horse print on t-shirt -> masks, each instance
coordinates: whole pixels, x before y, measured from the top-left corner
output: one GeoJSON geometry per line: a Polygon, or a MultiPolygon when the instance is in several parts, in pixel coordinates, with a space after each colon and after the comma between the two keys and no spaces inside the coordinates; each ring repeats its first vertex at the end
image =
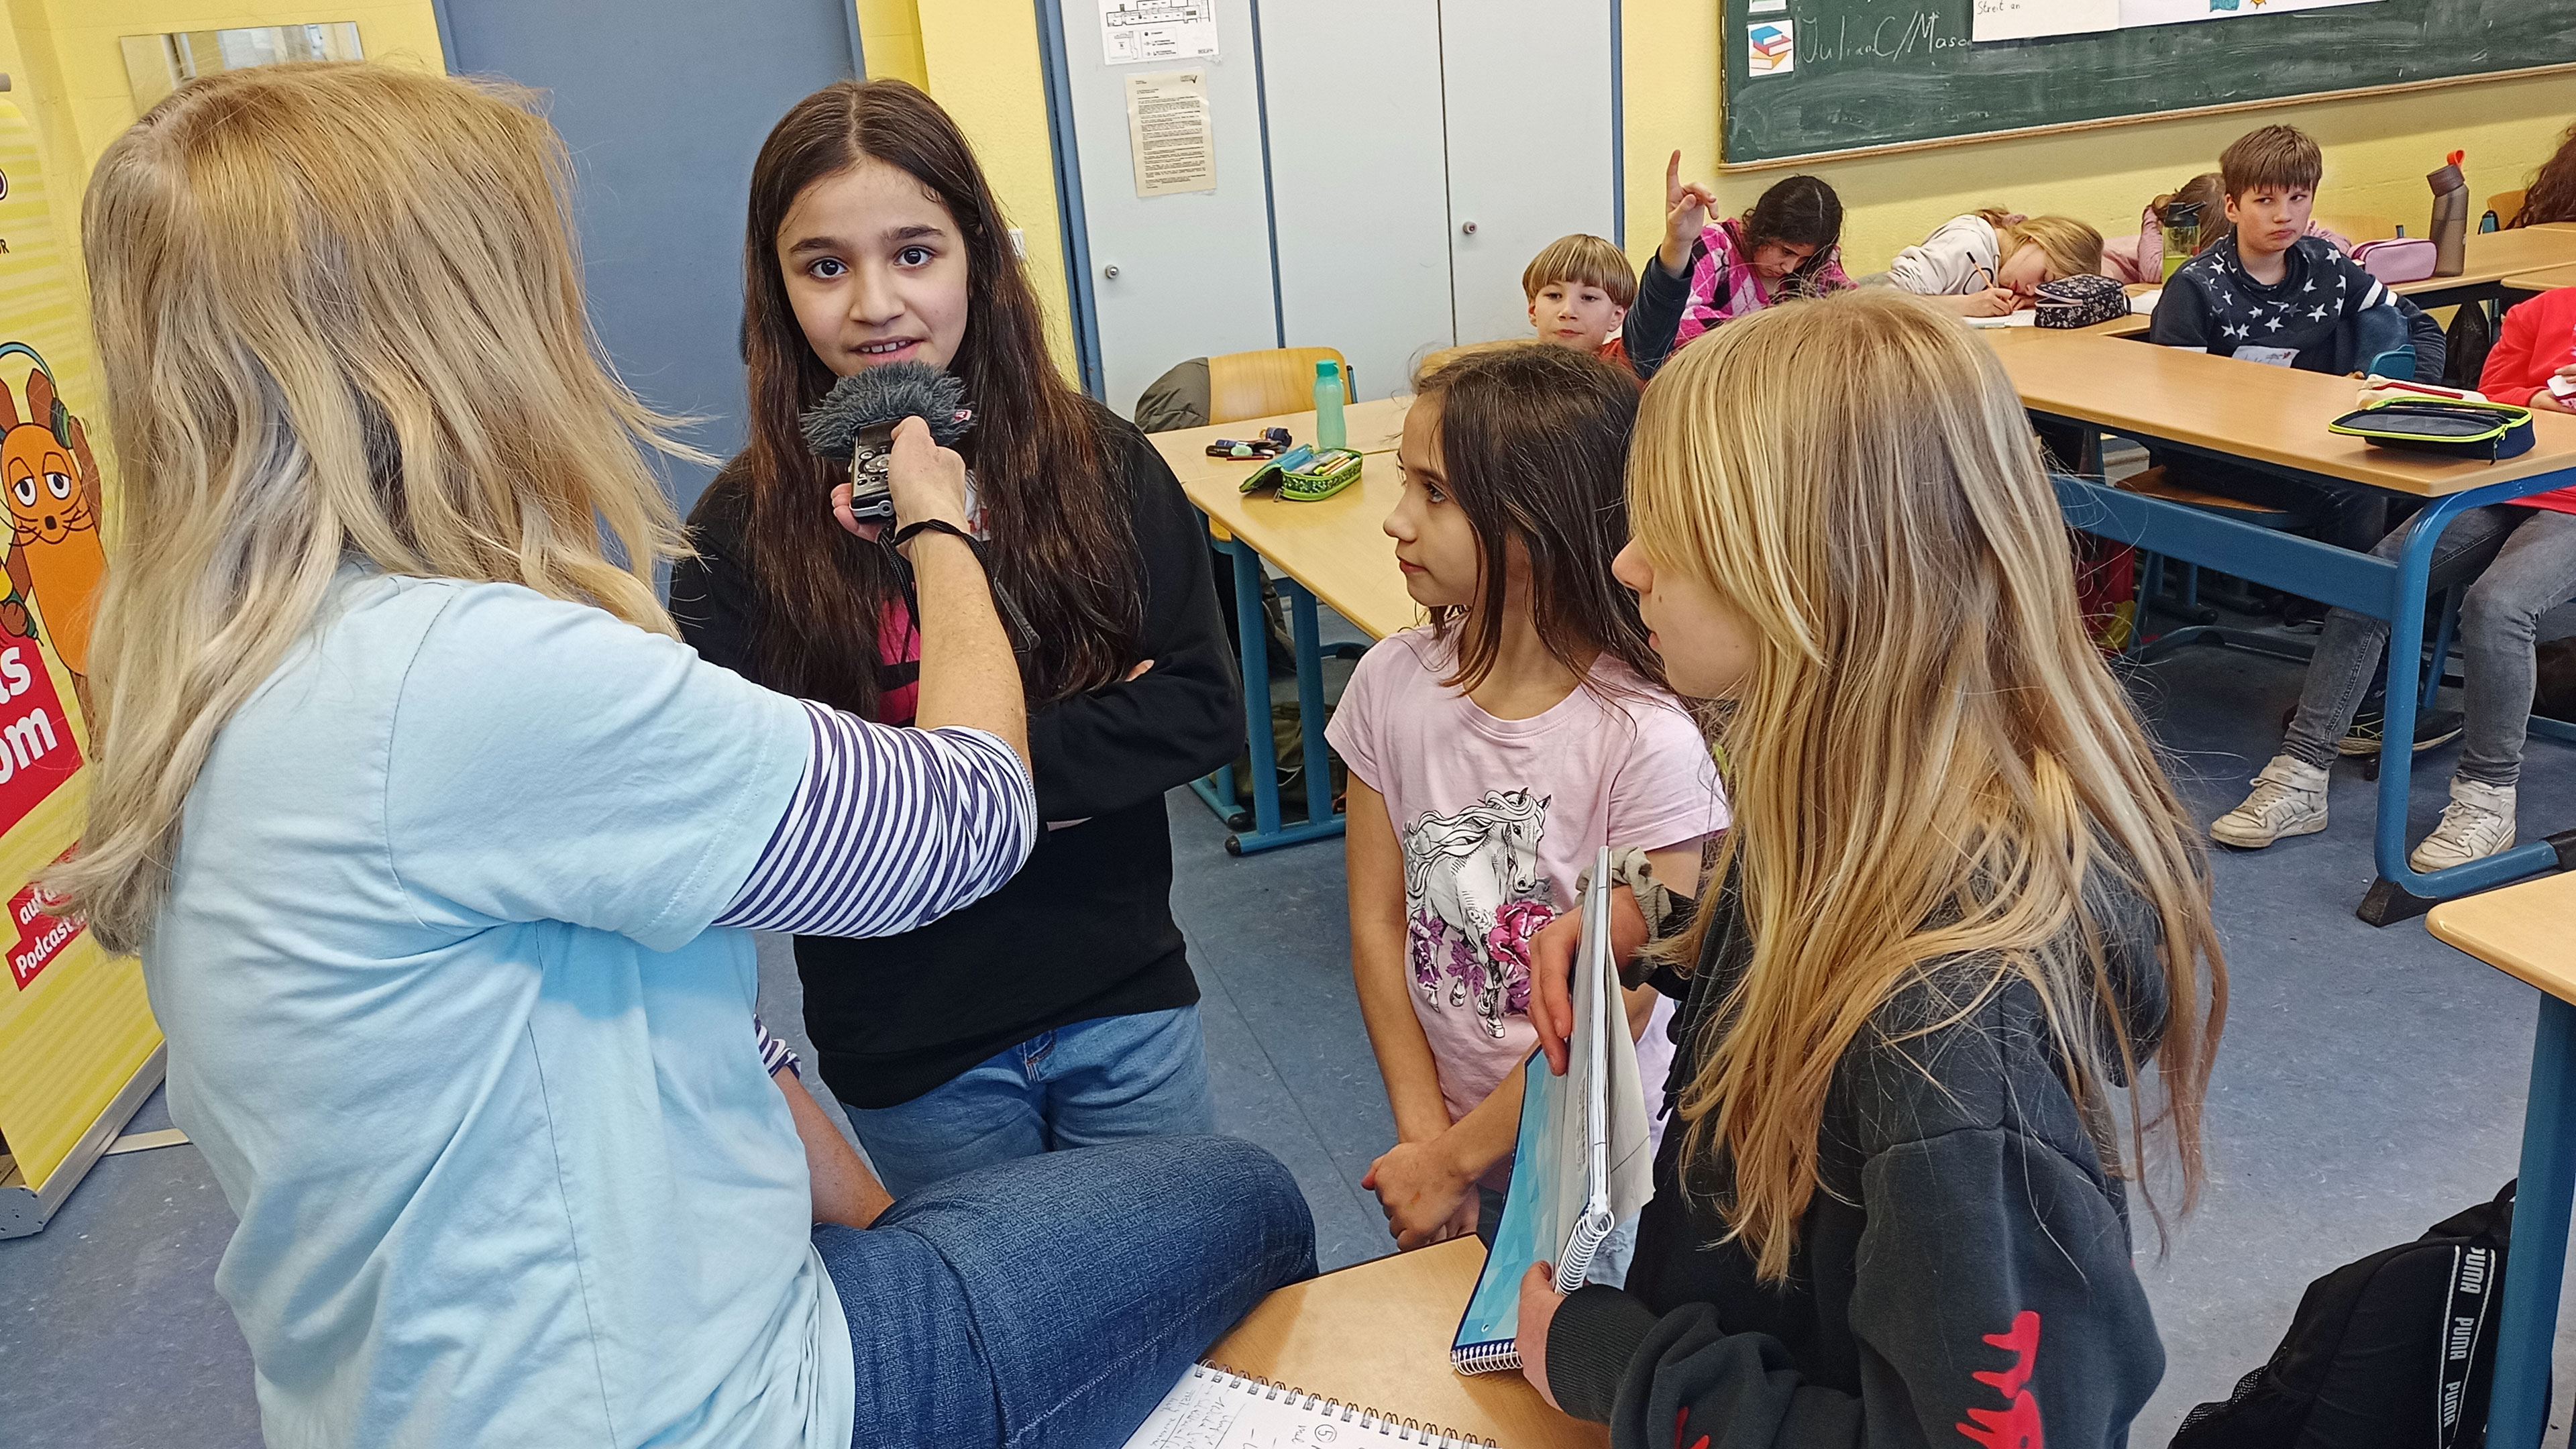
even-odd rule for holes
{"type": "Polygon", "coordinates": [[[1408,952],[1415,985],[1429,1006],[1452,1011],[1471,1005],[1485,1034],[1500,1040],[1507,1015],[1526,1015],[1530,990],[1529,940],[1554,917],[1553,890],[1537,868],[1549,798],[1517,790],[1487,792],[1480,801],[1448,816],[1427,812],[1403,832],[1408,919],[1408,952]]]}

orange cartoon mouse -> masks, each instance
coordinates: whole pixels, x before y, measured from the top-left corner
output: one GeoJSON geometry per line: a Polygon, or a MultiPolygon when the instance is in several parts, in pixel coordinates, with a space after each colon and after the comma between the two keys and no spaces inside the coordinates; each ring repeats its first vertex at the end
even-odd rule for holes
{"type": "Polygon", "coordinates": [[[23,354],[37,361],[24,386],[30,420],[22,422],[4,383],[0,388],[0,499],[4,499],[12,532],[5,565],[14,596],[0,605],[0,626],[21,635],[28,634],[22,600],[33,598],[41,612],[58,658],[74,677],[75,689],[86,696],[87,655],[95,600],[105,565],[99,527],[98,473],[81,424],[67,412],[41,359],[21,343],[0,344],[0,356],[23,354]]]}

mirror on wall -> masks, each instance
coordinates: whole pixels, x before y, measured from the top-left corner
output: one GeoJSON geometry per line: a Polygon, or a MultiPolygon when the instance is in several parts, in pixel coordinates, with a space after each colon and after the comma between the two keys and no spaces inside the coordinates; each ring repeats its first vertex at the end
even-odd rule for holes
{"type": "Polygon", "coordinates": [[[306,60],[350,60],[363,58],[357,23],[342,22],[192,31],[121,37],[131,93],[138,113],[149,109],[185,81],[218,72],[280,62],[306,60]]]}

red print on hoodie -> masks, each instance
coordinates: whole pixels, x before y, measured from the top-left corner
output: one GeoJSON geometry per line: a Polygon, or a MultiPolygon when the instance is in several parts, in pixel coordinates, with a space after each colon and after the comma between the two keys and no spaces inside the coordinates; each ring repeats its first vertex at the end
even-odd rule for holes
{"type": "Polygon", "coordinates": [[[2034,1372],[2041,1331],[2040,1314],[2026,1310],[2017,1314],[2008,1333],[1983,1336],[1985,1343],[2016,1355],[2012,1368],[1999,1372],[1973,1372],[1972,1378],[1994,1389],[2007,1403],[2001,1410],[1970,1407],[1965,1410],[1972,1423],[1957,1424],[1958,1431],[1985,1449],[2044,1449],[2041,1411],[2027,1385],[2034,1372]]]}

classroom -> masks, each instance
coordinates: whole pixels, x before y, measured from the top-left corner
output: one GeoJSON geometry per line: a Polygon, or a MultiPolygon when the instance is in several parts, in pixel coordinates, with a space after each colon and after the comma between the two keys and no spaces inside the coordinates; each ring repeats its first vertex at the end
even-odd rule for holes
{"type": "Polygon", "coordinates": [[[352,0],[0,0],[0,872],[16,933],[0,1003],[0,1445],[1015,1446],[1019,1448],[2546,1449],[2576,1422],[2568,1243],[2576,1200],[2576,0],[352,0]]]}

